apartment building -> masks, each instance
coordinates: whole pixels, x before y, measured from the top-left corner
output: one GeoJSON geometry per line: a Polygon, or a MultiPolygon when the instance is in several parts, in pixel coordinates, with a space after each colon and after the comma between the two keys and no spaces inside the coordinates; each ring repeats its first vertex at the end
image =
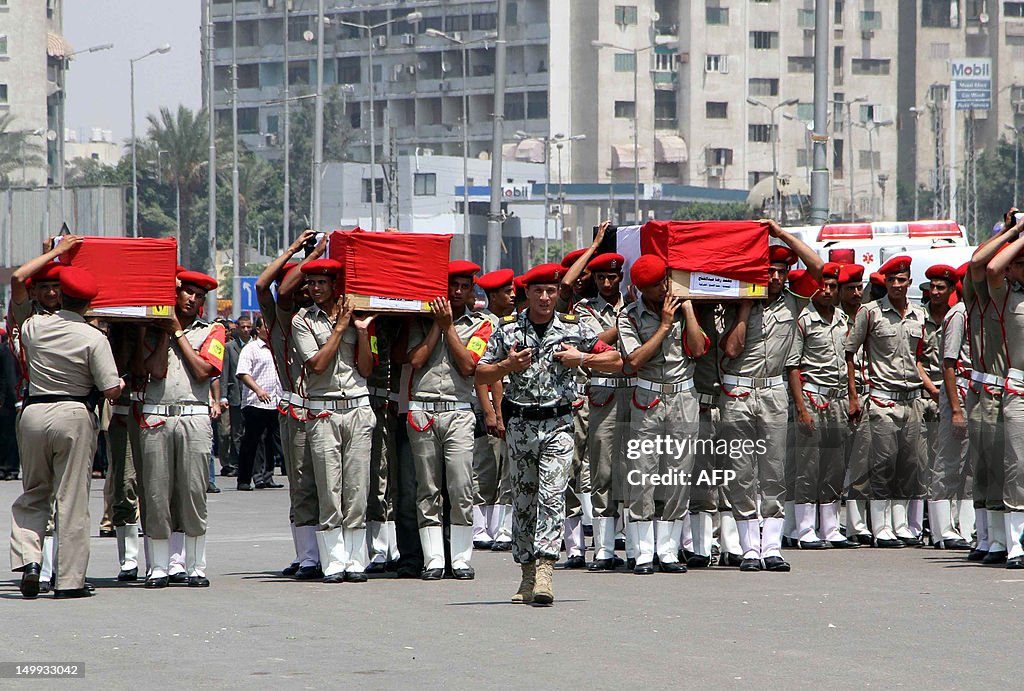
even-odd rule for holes
{"type": "Polygon", "coordinates": [[[63,84],[62,72],[66,65],[65,57],[72,51],[61,34],[62,20],[62,0],[35,0],[31,2],[0,0],[0,112],[13,116],[7,131],[28,132],[28,139],[46,150],[47,166],[27,166],[10,177],[13,185],[43,184],[54,178],[59,148],[57,133],[62,132],[63,84]]]}

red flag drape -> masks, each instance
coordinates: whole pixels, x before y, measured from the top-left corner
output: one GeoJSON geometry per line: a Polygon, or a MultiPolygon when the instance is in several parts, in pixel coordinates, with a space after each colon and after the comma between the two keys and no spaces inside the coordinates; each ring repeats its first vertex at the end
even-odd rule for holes
{"type": "Polygon", "coordinates": [[[655,254],[663,258],[671,269],[708,273],[759,285],[768,285],[768,257],[769,237],[767,224],[754,221],[648,221],[641,230],[641,249],[644,254],[655,254]]]}
{"type": "Polygon", "coordinates": [[[331,234],[329,256],[343,263],[344,288],[347,293],[405,299],[430,300],[447,295],[447,272],[452,234],[427,234],[356,231],[336,231],[331,234]]]}
{"type": "Polygon", "coordinates": [[[177,241],[172,238],[131,238],[85,237],[82,243],[68,253],[66,263],[89,271],[97,282],[99,293],[92,303],[93,308],[175,305],[176,301],[175,269],[177,264],[177,241]]]}

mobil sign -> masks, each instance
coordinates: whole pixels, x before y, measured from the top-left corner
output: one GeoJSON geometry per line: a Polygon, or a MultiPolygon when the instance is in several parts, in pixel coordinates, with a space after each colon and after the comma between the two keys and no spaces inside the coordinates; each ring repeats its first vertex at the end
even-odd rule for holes
{"type": "Polygon", "coordinates": [[[992,71],[991,60],[986,58],[964,58],[951,60],[951,75],[952,97],[956,110],[991,109],[992,93],[992,71]]]}

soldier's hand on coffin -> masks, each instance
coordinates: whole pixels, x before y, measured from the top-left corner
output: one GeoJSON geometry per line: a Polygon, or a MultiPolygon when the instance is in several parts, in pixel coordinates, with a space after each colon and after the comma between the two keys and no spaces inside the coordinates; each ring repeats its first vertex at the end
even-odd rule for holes
{"type": "Polygon", "coordinates": [[[611,223],[610,220],[606,220],[601,222],[599,226],[596,234],[593,243],[595,247],[599,245],[602,241],[605,235],[607,230],[611,223]]]}
{"type": "Polygon", "coordinates": [[[777,238],[781,237],[782,229],[777,222],[773,219],[761,219],[760,222],[762,223],[766,223],[768,226],[769,235],[773,238],[777,238]]]}
{"type": "Polygon", "coordinates": [[[161,320],[159,326],[165,331],[172,336],[176,332],[183,329],[178,319],[176,312],[172,310],[169,319],[161,320]]]}
{"type": "Polygon", "coordinates": [[[571,367],[582,366],[583,362],[583,355],[575,346],[565,343],[561,343],[561,350],[553,353],[552,357],[561,364],[566,367],[571,367]]]}
{"type": "Polygon", "coordinates": [[[668,296],[663,302],[661,312],[661,325],[666,327],[671,326],[674,321],[676,313],[679,309],[682,303],[682,299],[674,296],[668,296]]]}
{"type": "Polygon", "coordinates": [[[312,253],[308,255],[307,260],[317,259],[323,256],[327,250],[328,235],[324,234],[320,241],[317,244],[312,253]]]}
{"type": "Polygon", "coordinates": [[[450,303],[447,298],[440,298],[440,297],[430,302],[433,317],[438,327],[441,331],[445,331],[453,324],[453,315],[450,303]]]}
{"type": "Polygon", "coordinates": [[[84,238],[82,236],[74,235],[64,235],[66,236],[61,236],[55,247],[58,254],[62,255],[82,243],[84,238]]]}
{"type": "Polygon", "coordinates": [[[512,372],[522,372],[529,368],[533,361],[533,348],[518,349],[518,344],[514,344],[507,359],[509,363],[509,367],[512,372]]]}
{"type": "Polygon", "coordinates": [[[364,314],[359,318],[355,318],[353,322],[359,332],[363,332],[367,331],[370,325],[376,317],[376,314],[364,314]]]}

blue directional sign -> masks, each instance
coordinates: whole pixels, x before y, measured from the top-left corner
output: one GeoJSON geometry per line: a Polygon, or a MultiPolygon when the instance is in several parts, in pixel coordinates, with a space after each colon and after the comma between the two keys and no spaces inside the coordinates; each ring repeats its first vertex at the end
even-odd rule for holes
{"type": "Polygon", "coordinates": [[[256,284],[257,277],[244,276],[239,278],[241,296],[240,305],[241,312],[256,312],[260,309],[257,297],[256,284]]]}

